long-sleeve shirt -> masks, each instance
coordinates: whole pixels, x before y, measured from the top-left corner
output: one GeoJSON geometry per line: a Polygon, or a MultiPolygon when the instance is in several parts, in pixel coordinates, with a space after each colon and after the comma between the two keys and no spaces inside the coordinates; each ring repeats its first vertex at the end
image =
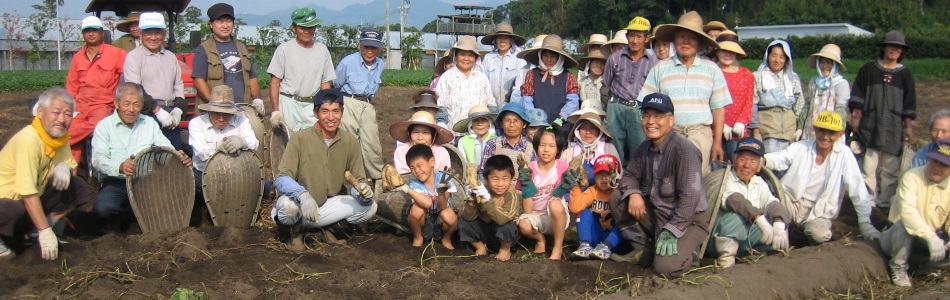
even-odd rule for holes
{"type": "Polygon", "coordinates": [[[439,80],[438,84],[435,91],[439,96],[437,101],[437,105],[445,107],[449,115],[448,124],[454,124],[468,117],[469,108],[480,104],[488,106],[493,106],[497,105],[491,89],[490,83],[487,77],[478,68],[474,68],[467,77],[457,68],[453,68],[443,73],[439,80]]]}
{"type": "Polygon", "coordinates": [[[77,164],[70,152],[70,146],[67,144],[57,149],[51,157],[45,155],[45,146],[34,126],[26,126],[18,132],[5,144],[0,152],[0,198],[16,200],[22,200],[25,195],[42,195],[48,185],[48,176],[55,166],[61,163],[65,163],[71,168],[76,168],[77,164]]]}
{"type": "Polygon", "coordinates": [[[81,47],[73,57],[66,81],[66,89],[75,99],[77,111],[82,112],[87,112],[99,107],[114,107],[114,96],[116,88],[122,75],[126,56],[126,52],[120,48],[103,43],[94,58],[90,61],[86,55],[88,44],[81,47]]]}
{"type": "Polygon", "coordinates": [[[503,106],[509,93],[511,93],[517,77],[521,74],[521,70],[527,66],[527,62],[515,55],[519,52],[513,46],[503,58],[497,49],[485,55],[479,63],[479,67],[486,75],[489,79],[493,96],[498,107],[503,106]]]}
{"type": "Polygon", "coordinates": [[[92,166],[99,174],[99,179],[112,178],[122,178],[126,176],[120,172],[121,164],[144,149],[154,146],[173,147],[169,140],[162,134],[160,126],[154,119],[140,114],[131,127],[122,122],[118,114],[114,112],[113,114],[105,118],[96,125],[92,141],[92,166]]]}
{"type": "Polygon", "coordinates": [[[579,186],[574,186],[570,192],[569,210],[573,215],[591,207],[594,203],[596,201],[604,202],[605,204],[609,202],[611,196],[617,189],[611,189],[607,191],[603,191],[595,186],[590,187],[584,190],[579,186]]]}
{"type": "Polygon", "coordinates": [[[661,228],[669,231],[677,237],[682,237],[695,215],[706,212],[708,206],[702,180],[702,159],[699,151],[692,143],[682,136],[671,131],[660,145],[655,149],[652,141],[642,143],[629,163],[621,178],[622,199],[628,199],[631,194],[643,194],[644,201],[648,201],[656,208],[647,213],[663,216],[670,221],[661,228]]]}
{"type": "Polygon", "coordinates": [[[243,115],[235,114],[227,126],[223,129],[216,129],[209,118],[209,114],[205,114],[191,120],[188,127],[189,137],[189,144],[194,148],[194,168],[199,171],[203,171],[204,167],[209,159],[217,152],[217,143],[227,136],[237,136],[243,139],[245,143],[244,150],[256,151],[259,145],[259,142],[248,120],[243,115]]]}
{"type": "Polygon", "coordinates": [[[383,59],[376,57],[371,66],[367,66],[364,61],[360,52],[357,52],[346,56],[342,59],[336,67],[336,77],[332,83],[334,88],[340,88],[344,92],[353,95],[372,97],[377,91],[381,82],[381,78],[384,68],[383,59]]]}
{"type": "MultiPolygon", "coordinates": [[[[569,115],[579,109],[580,101],[577,77],[572,73],[566,71],[556,76],[550,76],[548,80],[555,82],[557,77],[562,76],[566,76],[565,94],[566,100],[558,113],[560,117],[566,120],[569,115]]],[[[534,69],[526,75],[524,83],[521,88],[522,103],[526,111],[532,109],[540,105],[535,105],[534,100],[536,85],[541,84],[549,84],[548,81],[542,82],[535,82],[534,69]]],[[[537,68],[535,72],[540,72],[540,76],[543,78],[547,72],[537,68]]],[[[558,117],[548,112],[550,121],[558,117]]],[[[557,101],[553,99],[539,99],[542,101],[557,101]]]]}
{"type": "Polygon", "coordinates": [[[950,190],[948,186],[950,178],[946,178],[940,182],[931,182],[928,178],[926,166],[913,169],[902,175],[897,193],[899,200],[890,212],[889,221],[893,222],[902,221],[905,228],[910,235],[926,239],[935,235],[937,230],[947,230],[948,215],[950,215],[950,190]]]}
{"type": "Polygon", "coordinates": [[[140,84],[148,95],[159,100],[173,100],[177,97],[184,97],[184,86],[181,77],[181,71],[178,60],[172,52],[163,48],[155,54],[143,46],[139,46],[128,53],[123,68],[125,81],[140,84]]]}
{"type": "Polygon", "coordinates": [[[514,165],[517,166],[517,155],[524,155],[524,158],[529,161],[533,161],[537,160],[537,154],[532,144],[526,137],[522,136],[517,143],[513,145],[509,144],[505,136],[499,136],[485,142],[482,160],[479,165],[484,166],[485,162],[491,157],[495,155],[506,155],[510,157],[514,165]]]}
{"type": "MultiPolygon", "coordinates": [[[[748,126],[752,120],[755,85],[755,81],[753,73],[749,70],[740,66],[738,71],[734,73],[722,72],[726,80],[730,94],[732,98],[732,104],[725,106],[725,125],[732,126],[737,122],[748,126]]],[[[737,140],[745,136],[737,136],[733,138],[737,140]]]]}
{"type": "MultiPolygon", "coordinates": [[[[399,174],[403,174],[410,173],[410,169],[407,161],[406,160],[406,155],[408,151],[413,145],[410,143],[405,143],[395,148],[394,153],[393,164],[399,174]]],[[[432,145],[430,147],[433,153],[435,161],[435,170],[443,170],[448,167],[451,167],[451,157],[450,157],[447,149],[440,145],[432,145]]]]}
{"type": "Polygon", "coordinates": [[[695,57],[691,66],[687,68],[680,60],[678,56],[672,56],[671,58],[658,62],[656,66],[650,70],[637,98],[641,103],[647,95],[658,92],[669,96],[674,105],[676,122],[676,126],[709,125],[713,124],[713,117],[712,110],[722,108],[732,103],[732,98],[721,69],[713,62],[699,56],[695,57]]]}
{"type": "Polygon", "coordinates": [[[365,171],[359,143],[352,134],[344,131],[338,131],[335,137],[328,142],[324,138],[321,130],[314,127],[309,127],[295,133],[291,138],[282,157],[275,180],[275,187],[280,194],[295,198],[305,191],[310,193],[319,205],[323,205],[329,197],[341,194],[347,186],[343,175],[345,171],[350,171],[354,178],[365,178],[365,171]]]}
{"type": "MultiPolygon", "coordinates": [[[[869,195],[857,161],[852,152],[840,143],[834,143],[833,148],[822,163],[826,166],[825,184],[805,222],[818,218],[833,219],[837,214],[840,206],[841,186],[845,186],[845,190],[850,196],[859,222],[870,222],[871,207],[869,195]]],[[[804,140],[793,143],[784,150],[765,154],[766,167],[778,171],[788,170],[781,180],[782,184],[794,199],[802,199],[809,182],[812,169],[818,155],[815,140],[804,140]]]]}
{"type": "Polygon", "coordinates": [[[590,75],[582,76],[578,83],[579,85],[579,95],[580,101],[591,99],[599,102],[601,98],[600,88],[604,85],[603,80],[604,76],[600,76],[593,80],[590,75]]]}
{"type": "Polygon", "coordinates": [[[611,54],[607,59],[603,76],[603,84],[609,87],[611,94],[626,100],[632,100],[637,98],[651,69],[658,64],[659,61],[656,56],[651,53],[646,53],[636,61],[634,61],[625,47],[624,51],[617,51],[611,54]]]}
{"type": "Polygon", "coordinates": [[[780,201],[772,193],[767,183],[759,175],[754,175],[747,184],[740,179],[733,169],[722,183],[726,186],[721,196],[722,208],[727,208],[727,200],[733,193],[738,193],[744,196],[754,207],[759,209],[764,213],[769,203],[780,201]]]}
{"type": "Polygon", "coordinates": [[[849,103],[850,109],[862,109],[862,113],[858,133],[863,144],[870,149],[877,149],[893,155],[899,155],[901,150],[903,133],[903,119],[915,120],[917,116],[916,107],[916,93],[915,80],[911,72],[907,67],[900,64],[893,69],[884,68],[879,62],[868,62],[858,72],[854,82],[849,103]]]}
{"type": "Polygon", "coordinates": [[[479,219],[485,222],[493,222],[498,225],[502,225],[514,221],[520,214],[520,204],[522,203],[521,192],[512,188],[501,195],[492,195],[491,200],[481,203],[468,202],[463,207],[460,215],[464,220],[472,221],[479,219]]]}
{"type": "Polygon", "coordinates": [[[935,147],[935,143],[931,142],[925,145],[918,150],[915,154],[912,160],[911,168],[915,168],[926,165],[930,159],[927,153],[931,151],[935,147]]]}

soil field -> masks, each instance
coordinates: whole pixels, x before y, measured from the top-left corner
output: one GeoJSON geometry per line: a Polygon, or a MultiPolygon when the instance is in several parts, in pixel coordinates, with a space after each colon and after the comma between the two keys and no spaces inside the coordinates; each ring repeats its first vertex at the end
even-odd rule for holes
{"type": "MultiPolygon", "coordinates": [[[[774,253],[749,257],[732,269],[715,270],[709,258],[682,279],[662,279],[640,266],[609,261],[550,261],[529,251],[534,244],[527,242],[515,246],[512,262],[499,262],[489,257],[477,257],[461,243],[456,244],[457,250],[448,250],[437,243],[421,248],[411,248],[409,238],[395,233],[392,228],[374,221],[364,234],[351,230],[345,245],[321,243],[316,234],[308,236],[308,250],[298,255],[285,250],[271,221],[266,218],[250,228],[225,228],[205,226],[172,232],[141,234],[135,225],[126,233],[97,234],[88,230],[89,204],[69,217],[74,227],[67,230],[58,261],[43,261],[35,244],[16,244],[17,258],[0,266],[0,298],[81,299],[123,298],[140,299],[169,299],[178,288],[182,294],[193,291],[211,299],[331,298],[380,299],[501,299],[576,298],[646,296],[661,299],[682,298],[834,298],[877,291],[877,297],[898,297],[920,292],[917,296],[941,294],[949,289],[946,279],[918,284],[922,289],[895,292],[886,280],[886,264],[875,245],[854,238],[857,232],[853,210],[848,203],[835,225],[835,241],[819,247],[805,247],[800,240],[789,254],[774,253]]],[[[388,134],[389,125],[410,115],[406,108],[419,88],[383,88],[375,97],[384,155],[389,163],[395,142],[388,134]]],[[[917,147],[930,139],[925,126],[931,112],[950,106],[950,81],[920,80],[918,86],[917,147]]],[[[5,142],[30,121],[27,103],[40,92],[0,93],[0,141],[5,142]]],[[[882,226],[885,214],[876,211],[875,222],[882,226]]],[[[572,251],[577,243],[567,243],[565,253],[572,251]]],[[[268,212],[271,199],[265,199],[264,207],[268,212]]]]}

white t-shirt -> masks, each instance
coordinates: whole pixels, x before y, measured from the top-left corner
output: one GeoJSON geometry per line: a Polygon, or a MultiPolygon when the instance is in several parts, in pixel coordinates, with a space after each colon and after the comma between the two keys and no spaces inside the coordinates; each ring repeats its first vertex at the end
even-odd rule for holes
{"type": "Polygon", "coordinates": [[[811,165],[811,171],[805,188],[802,194],[802,198],[813,202],[816,201],[823,190],[826,182],[826,171],[828,163],[824,163],[821,165],[817,165],[813,163],[811,165]]]}
{"type": "Polygon", "coordinates": [[[320,89],[321,84],[336,79],[336,75],[330,54],[326,46],[316,41],[311,48],[304,48],[297,43],[296,38],[279,45],[274,54],[271,62],[267,70],[268,73],[281,79],[279,91],[285,94],[306,97],[315,95],[320,89]]]}

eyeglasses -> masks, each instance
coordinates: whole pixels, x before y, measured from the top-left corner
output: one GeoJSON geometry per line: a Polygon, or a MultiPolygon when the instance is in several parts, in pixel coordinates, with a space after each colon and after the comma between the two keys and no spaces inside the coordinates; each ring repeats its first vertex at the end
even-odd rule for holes
{"type": "Polygon", "coordinates": [[[642,120],[647,121],[659,121],[669,116],[672,116],[672,113],[664,113],[662,114],[646,114],[642,115],[642,120]]]}

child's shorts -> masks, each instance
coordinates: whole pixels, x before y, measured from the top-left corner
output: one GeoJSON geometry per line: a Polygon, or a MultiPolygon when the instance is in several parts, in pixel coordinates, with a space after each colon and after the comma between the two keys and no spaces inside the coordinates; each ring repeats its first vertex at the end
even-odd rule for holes
{"type": "MultiPolygon", "coordinates": [[[[553,229],[551,214],[549,205],[546,213],[526,213],[519,216],[515,222],[517,223],[526,218],[531,224],[534,229],[543,234],[549,235],[553,235],[553,229]]],[[[569,227],[570,223],[569,211],[568,211],[566,202],[562,200],[556,200],[552,198],[551,201],[559,201],[564,206],[565,226],[565,230],[569,227]]]]}

